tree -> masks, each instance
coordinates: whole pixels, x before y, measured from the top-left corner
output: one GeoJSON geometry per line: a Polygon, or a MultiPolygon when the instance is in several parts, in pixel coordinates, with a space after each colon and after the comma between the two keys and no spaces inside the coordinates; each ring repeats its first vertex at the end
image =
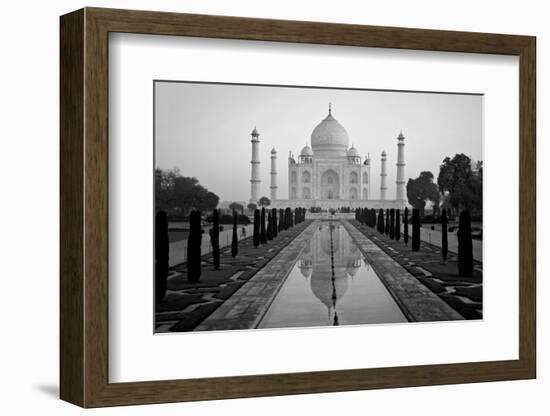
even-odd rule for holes
{"type": "Polygon", "coordinates": [[[459,229],[457,234],[458,240],[458,261],[459,275],[465,277],[471,277],[473,274],[474,261],[473,260],[473,251],[470,216],[468,211],[461,211],[459,219],[459,229]]]}
{"type": "Polygon", "coordinates": [[[271,214],[272,218],[272,224],[273,232],[272,230],[273,238],[276,238],[278,234],[278,227],[277,214],[277,210],[276,208],[272,208],[271,214]]]}
{"type": "Polygon", "coordinates": [[[412,250],[415,251],[419,251],[420,247],[420,212],[418,208],[413,208],[412,221],[412,250]]]}
{"type": "Polygon", "coordinates": [[[437,182],[440,193],[449,195],[449,201],[453,208],[457,210],[475,210],[481,212],[482,208],[482,194],[483,166],[482,162],[473,163],[469,157],[463,154],[457,154],[452,158],[446,157],[440,166],[440,170],[437,182]]]}
{"type": "Polygon", "coordinates": [[[386,209],[386,211],[385,216],[386,214],[385,221],[385,226],[384,233],[387,235],[389,235],[390,223],[390,213],[389,209],[386,209]]]}
{"type": "Polygon", "coordinates": [[[255,203],[252,202],[248,204],[247,207],[250,212],[254,212],[256,210],[257,206],[255,203]]]}
{"type": "Polygon", "coordinates": [[[262,207],[266,207],[270,205],[271,204],[271,200],[267,197],[266,196],[262,196],[259,200],[259,205],[262,207]]]}
{"type": "Polygon", "coordinates": [[[256,209],[255,208],[254,215],[253,236],[253,243],[254,247],[258,247],[260,244],[260,210],[256,209]]]}
{"type": "Polygon", "coordinates": [[[229,206],[229,208],[233,211],[241,212],[239,213],[242,215],[244,215],[244,206],[241,204],[237,202],[232,202],[229,206]]]}
{"type": "Polygon", "coordinates": [[[213,261],[214,269],[219,271],[220,267],[220,256],[219,233],[219,216],[218,211],[216,208],[213,212],[213,224],[210,230],[210,237],[212,249],[213,261]]]}
{"type": "Polygon", "coordinates": [[[432,173],[428,171],[422,171],[417,179],[409,179],[407,186],[407,196],[409,204],[420,210],[420,216],[424,217],[424,210],[426,203],[428,200],[433,202],[436,207],[439,203],[440,197],[438,187],[434,182],[434,177],[432,173]]]}
{"type": "Polygon", "coordinates": [[[262,207],[261,211],[260,224],[260,240],[261,244],[265,244],[267,243],[266,224],[266,211],[265,207],[262,207]]]}
{"type": "Polygon", "coordinates": [[[392,241],[395,237],[395,210],[393,207],[390,211],[390,222],[389,236],[392,241]]]}
{"type": "Polygon", "coordinates": [[[442,237],[442,248],[441,252],[442,254],[443,262],[446,262],[448,253],[448,227],[447,210],[443,208],[441,217],[442,237]]]}
{"type": "Polygon", "coordinates": [[[404,211],[404,217],[403,215],[404,225],[404,242],[407,246],[408,243],[409,237],[409,228],[408,224],[409,210],[407,206],[404,211]]]}
{"type": "Polygon", "coordinates": [[[282,232],[285,229],[284,224],[285,224],[284,220],[285,220],[284,216],[283,209],[279,209],[278,229],[278,233],[282,232]]]}
{"type": "Polygon", "coordinates": [[[187,278],[190,283],[195,283],[199,282],[201,274],[201,247],[202,239],[201,216],[200,212],[197,210],[193,210],[190,215],[190,227],[187,246],[187,278]]]}
{"type": "Polygon", "coordinates": [[[219,197],[207,189],[200,185],[198,179],[193,177],[183,177],[178,169],[166,170],[157,169],[155,172],[155,201],[157,209],[164,210],[168,213],[173,212],[179,212],[186,216],[191,210],[207,211],[211,211],[216,208],[219,202],[219,197]]]}
{"type": "Polygon", "coordinates": [[[156,303],[160,303],[163,300],[166,293],[169,262],[169,250],[168,227],[167,215],[165,211],[160,211],[156,213],[155,222],[155,299],[156,303]]]}
{"type": "Polygon", "coordinates": [[[233,226],[232,239],[231,250],[231,254],[233,258],[237,256],[238,254],[238,233],[237,229],[238,219],[237,212],[233,210],[233,226]]]}
{"type": "Polygon", "coordinates": [[[398,209],[396,210],[395,219],[395,240],[398,241],[400,240],[401,234],[400,212],[400,210],[398,209]]]}

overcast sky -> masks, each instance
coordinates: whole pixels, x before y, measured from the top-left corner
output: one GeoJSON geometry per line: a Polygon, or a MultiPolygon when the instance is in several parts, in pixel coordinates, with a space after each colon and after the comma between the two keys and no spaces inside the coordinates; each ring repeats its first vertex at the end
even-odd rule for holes
{"type": "Polygon", "coordinates": [[[328,114],[328,103],[332,102],[332,114],[348,132],[350,145],[354,144],[363,158],[369,152],[371,157],[371,194],[373,199],[379,199],[380,175],[380,153],[386,149],[388,161],[388,198],[394,199],[398,135],[401,129],[405,137],[406,178],[417,177],[421,171],[429,170],[437,177],[442,160],[457,153],[464,153],[475,160],[482,160],[483,96],[469,95],[283,87],[167,82],[155,82],[155,113],[156,167],[163,169],[179,168],[183,176],[196,176],[201,184],[218,195],[221,201],[248,201],[250,193],[251,132],[255,125],[260,133],[261,177],[261,195],[269,196],[270,151],[274,146],[278,153],[278,171],[279,199],[288,199],[287,161],[289,149],[297,156],[304,145],[309,144],[312,130],[328,114]]]}

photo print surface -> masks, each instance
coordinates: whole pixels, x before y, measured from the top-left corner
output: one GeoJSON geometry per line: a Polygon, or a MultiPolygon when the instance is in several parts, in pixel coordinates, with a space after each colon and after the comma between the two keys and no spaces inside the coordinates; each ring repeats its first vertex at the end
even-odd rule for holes
{"type": "Polygon", "coordinates": [[[154,81],[155,214],[154,277],[155,333],[166,333],[423,322],[483,319],[483,271],[482,256],[483,226],[483,94],[399,91],[168,81],[154,81]]]}

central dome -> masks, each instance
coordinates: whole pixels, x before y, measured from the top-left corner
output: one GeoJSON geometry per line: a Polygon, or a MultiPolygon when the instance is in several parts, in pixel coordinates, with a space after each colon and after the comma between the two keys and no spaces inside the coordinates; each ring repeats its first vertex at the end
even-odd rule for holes
{"type": "Polygon", "coordinates": [[[315,127],[311,135],[311,144],[312,148],[315,153],[335,153],[342,156],[346,156],[349,140],[347,132],[343,126],[332,116],[330,105],[329,108],[329,115],[315,127]]]}

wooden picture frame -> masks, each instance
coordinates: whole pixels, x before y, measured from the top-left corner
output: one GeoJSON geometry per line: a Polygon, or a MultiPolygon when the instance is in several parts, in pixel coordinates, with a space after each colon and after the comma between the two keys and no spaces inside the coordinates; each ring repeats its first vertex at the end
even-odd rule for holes
{"type": "Polygon", "coordinates": [[[60,395],[62,399],[83,407],[91,407],[327,392],[536,378],[536,257],[536,89],[536,42],[535,37],[307,22],[91,8],[86,8],[62,16],[60,20],[60,68],[61,211],[60,276],[60,395]],[[519,359],[515,360],[348,370],[124,383],[109,383],[108,372],[108,67],[108,36],[110,32],[305,43],[472,53],[512,55],[519,57],[520,182],[519,231],[519,359]]]}

